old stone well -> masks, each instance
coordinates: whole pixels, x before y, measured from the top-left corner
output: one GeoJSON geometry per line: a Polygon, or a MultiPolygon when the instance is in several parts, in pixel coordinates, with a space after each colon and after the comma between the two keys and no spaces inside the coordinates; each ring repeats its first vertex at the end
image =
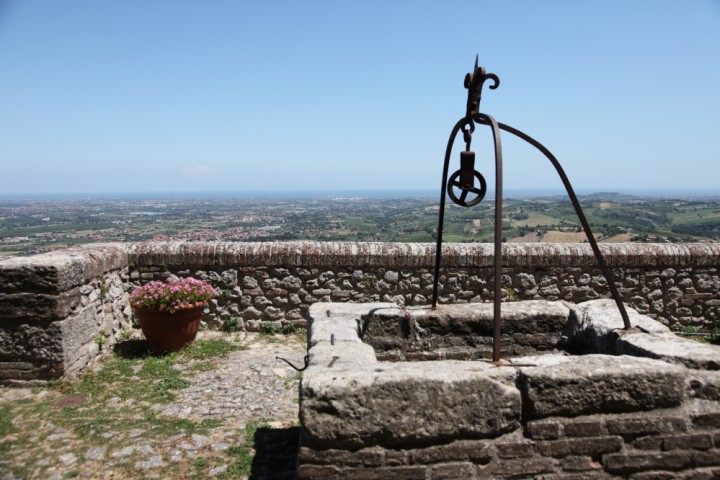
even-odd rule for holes
{"type": "Polygon", "coordinates": [[[309,307],[308,362],[300,387],[301,446],[298,461],[298,476],[305,479],[360,478],[444,479],[449,478],[635,478],[720,478],[720,347],[679,338],[658,322],[633,310],[628,311],[633,329],[627,331],[612,300],[592,300],[578,305],[534,300],[502,303],[502,360],[496,364],[485,360],[492,352],[493,304],[440,305],[436,311],[426,307],[402,307],[389,303],[356,304],[319,302],[309,307]]]}

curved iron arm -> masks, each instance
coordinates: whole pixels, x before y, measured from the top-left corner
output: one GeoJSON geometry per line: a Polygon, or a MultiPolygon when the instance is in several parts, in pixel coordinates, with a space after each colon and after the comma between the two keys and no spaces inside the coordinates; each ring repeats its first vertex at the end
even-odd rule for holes
{"type": "MultiPolygon", "coordinates": [[[[499,128],[508,132],[524,140],[532,145],[545,155],[555,168],[563,183],[572,203],[578,217],[591,245],[596,260],[607,282],[622,318],[625,329],[631,329],[632,327],[626,310],[610,272],[601,253],[598,245],[568,178],[559,162],[549,150],[536,140],[523,132],[503,123],[498,123],[499,128]]],[[[481,114],[476,116],[475,121],[487,125],[490,123],[481,114]]]]}
{"type": "Polygon", "coordinates": [[[466,125],[474,121],[491,126],[495,153],[495,229],[494,262],[494,308],[493,313],[494,323],[493,346],[493,361],[497,363],[500,359],[501,318],[501,306],[502,290],[501,285],[502,263],[502,149],[498,122],[491,116],[479,113],[469,118],[465,117],[457,122],[450,135],[446,151],[443,167],[439,220],[437,235],[432,309],[437,309],[437,296],[441,258],[442,239],[448,171],[450,158],[455,139],[460,130],[466,125]]]}
{"type": "Polygon", "coordinates": [[[444,215],[446,199],[446,186],[447,182],[450,157],[455,140],[460,130],[473,119],[465,117],[458,121],[452,130],[447,144],[443,167],[440,200],[440,205],[436,244],[435,270],[434,274],[432,310],[437,309],[437,299],[439,276],[441,261],[442,238],[444,221],[444,215]]]}

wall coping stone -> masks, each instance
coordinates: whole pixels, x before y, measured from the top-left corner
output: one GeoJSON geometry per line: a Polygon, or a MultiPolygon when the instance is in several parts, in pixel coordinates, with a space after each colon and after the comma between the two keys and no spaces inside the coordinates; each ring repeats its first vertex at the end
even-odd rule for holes
{"type": "Polygon", "coordinates": [[[127,246],[121,243],[106,243],[74,247],[26,257],[13,257],[0,259],[0,292],[5,293],[28,292],[37,293],[58,294],[72,289],[85,283],[103,273],[123,268],[128,265],[127,246]]]}
{"type": "MultiPolygon", "coordinates": [[[[435,255],[435,243],[318,242],[314,241],[270,242],[175,242],[147,242],[126,244],[130,262],[140,266],[154,265],[239,266],[298,266],[307,267],[326,266],[349,267],[396,267],[433,268],[435,255]]],[[[612,267],[663,267],[720,266],[720,244],[691,243],[670,244],[601,243],[600,248],[608,265],[612,267]]],[[[516,244],[503,244],[503,266],[510,267],[535,266],[572,267],[597,265],[589,243],[520,243],[516,244]]],[[[443,247],[442,267],[488,267],[494,265],[494,247],[492,243],[445,243],[443,247]]]]}
{"type": "MultiPolygon", "coordinates": [[[[233,266],[280,266],[397,267],[432,268],[434,264],[435,243],[327,242],[304,241],[282,242],[219,242],[153,241],[134,243],[104,243],[79,246],[26,257],[12,257],[0,259],[0,281],[3,291],[29,291],[55,293],[68,290],[104,272],[134,264],[140,266],[154,265],[233,266]]],[[[600,248],[609,266],[614,267],[709,267],[720,266],[720,244],[691,243],[671,244],[601,243],[600,248]]],[[[590,245],[586,243],[522,243],[518,244],[503,244],[503,266],[565,267],[591,266],[596,264],[590,245]]],[[[492,243],[445,243],[443,247],[443,267],[488,267],[494,265],[494,248],[492,243]]]]}

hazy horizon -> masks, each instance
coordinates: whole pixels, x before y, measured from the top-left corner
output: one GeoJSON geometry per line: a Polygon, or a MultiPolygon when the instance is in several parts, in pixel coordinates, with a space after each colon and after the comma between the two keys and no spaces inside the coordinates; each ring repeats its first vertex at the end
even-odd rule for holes
{"type": "MultiPolygon", "coordinates": [[[[268,199],[367,197],[375,198],[410,197],[439,197],[439,189],[399,189],[395,190],[381,189],[313,190],[302,190],[191,191],[101,192],[55,193],[0,194],[0,200],[36,200],[93,199],[97,200],[110,199],[142,200],[178,198],[176,199],[224,199],[239,198],[250,199],[254,198],[268,199]]],[[[696,198],[720,196],[720,188],[639,188],[574,188],[575,193],[580,196],[599,194],[615,194],[654,198],[696,198]]],[[[503,193],[504,198],[521,197],[553,197],[568,195],[564,189],[538,189],[504,188],[503,193]]],[[[494,200],[494,190],[489,188],[484,200],[494,200]]]]}

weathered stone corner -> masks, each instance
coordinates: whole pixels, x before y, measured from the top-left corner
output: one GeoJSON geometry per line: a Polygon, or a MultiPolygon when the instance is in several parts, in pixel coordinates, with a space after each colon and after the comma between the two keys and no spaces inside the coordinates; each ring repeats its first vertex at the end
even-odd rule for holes
{"type": "Polygon", "coordinates": [[[75,374],[86,365],[101,350],[96,338],[101,335],[109,345],[129,323],[130,311],[127,301],[126,285],[127,279],[127,252],[122,244],[100,244],[28,257],[11,258],[0,261],[0,384],[29,385],[75,374]]]}

